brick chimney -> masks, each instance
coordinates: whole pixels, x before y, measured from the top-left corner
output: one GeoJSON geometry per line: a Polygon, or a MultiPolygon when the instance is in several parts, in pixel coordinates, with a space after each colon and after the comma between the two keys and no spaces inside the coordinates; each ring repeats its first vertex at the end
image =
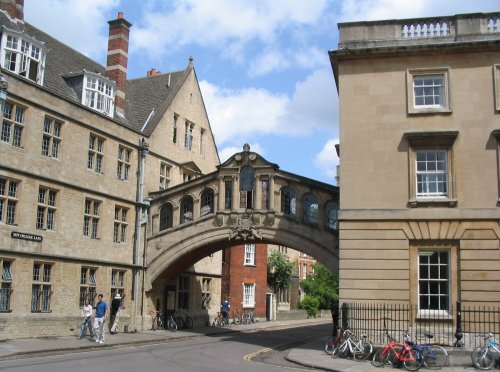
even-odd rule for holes
{"type": "Polygon", "coordinates": [[[24,0],[1,0],[0,3],[0,10],[3,10],[7,12],[10,18],[15,19],[17,19],[21,21],[24,21],[24,0]]]}
{"type": "Polygon", "coordinates": [[[108,22],[109,24],[109,31],[106,73],[107,77],[115,81],[116,83],[116,88],[115,107],[118,113],[124,114],[125,108],[125,98],[127,82],[127,70],[128,56],[129,36],[131,24],[123,18],[123,13],[119,11],[117,19],[108,22]]]}
{"type": "Polygon", "coordinates": [[[152,68],[151,70],[147,71],[147,75],[148,77],[150,76],[154,76],[159,75],[162,73],[159,71],[155,69],[157,68],[152,68]]]}

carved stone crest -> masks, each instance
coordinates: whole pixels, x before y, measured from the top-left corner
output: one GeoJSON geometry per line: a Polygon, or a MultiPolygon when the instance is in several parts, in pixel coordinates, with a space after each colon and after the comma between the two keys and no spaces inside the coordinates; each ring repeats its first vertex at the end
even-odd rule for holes
{"type": "Polygon", "coordinates": [[[244,216],[238,217],[236,225],[237,226],[231,227],[228,240],[235,239],[241,239],[245,240],[250,239],[256,239],[254,238],[262,239],[261,231],[257,229],[253,226],[252,215],[242,215],[244,216]]]}

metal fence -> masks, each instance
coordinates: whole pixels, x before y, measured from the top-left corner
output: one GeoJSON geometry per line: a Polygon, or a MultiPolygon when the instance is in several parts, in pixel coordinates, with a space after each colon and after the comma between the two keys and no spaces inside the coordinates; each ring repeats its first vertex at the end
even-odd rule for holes
{"type": "Polygon", "coordinates": [[[500,307],[486,306],[465,306],[458,303],[447,311],[437,310],[422,310],[407,304],[352,303],[343,303],[340,309],[340,328],[348,327],[356,333],[361,334],[365,333],[374,344],[383,344],[387,342],[386,332],[397,340],[403,341],[407,332],[413,341],[433,343],[445,346],[457,346],[471,348],[483,345],[484,341],[480,336],[486,333],[492,333],[498,336],[500,332],[500,307]],[[432,334],[432,339],[425,338],[427,334],[432,334]]]}

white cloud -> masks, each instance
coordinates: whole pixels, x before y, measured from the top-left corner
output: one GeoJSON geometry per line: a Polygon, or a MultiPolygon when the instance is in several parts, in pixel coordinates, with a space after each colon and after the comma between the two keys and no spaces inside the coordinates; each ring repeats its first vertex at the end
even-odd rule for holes
{"type": "MultiPolygon", "coordinates": [[[[100,56],[105,56],[107,48],[107,40],[108,20],[106,14],[119,5],[119,0],[30,0],[25,2],[24,9],[25,20],[31,24],[39,28],[50,35],[72,47],[74,49],[94,59],[100,56]]],[[[107,61],[100,61],[104,64],[107,61]]],[[[117,14],[113,15],[116,19],[117,14]]]]}
{"type": "Polygon", "coordinates": [[[341,15],[339,21],[343,22],[352,21],[365,21],[395,19],[427,17],[451,15],[474,12],[481,12],[498,11],[498,0],[485,0],[467,1],[445,0],[436,1],[431,0],[343,0],[341,7],[341,15]]]}
{"type": "Polygon", "coordinates": [[[289,61],[287,57],[278,50],[270,48],[263,53],[255,57],[250,64],[250,68],[249,73],[252,76],[260,75],[264,75],[272,71],[283,70],[289,66],[289,61]]]}
{"type": "Polygon", "coordinates": [[[327,141],[321,151],[315,156],[314,163],[315,167],[321,172],[329,177],[334,181],[337,174],[337,166],[339,163],[339,158],[335,149],[335,145],[339,143],[339,138],[334,138],[327,141]]]}
{"type": "Polygon", "coordinates": [[[237,90],[231,90],[218,87],[205,81],[201,81],[200,86],[204,99],[214,135],[219,147],[229,141],[233,143],[243,143],[251,136],[257,134],[270,134],[281,131],[279,118],[284,114],[285,107],[288,101],[287,97],[283,95],[274,94],[266,90],[252,88],[237,90]]]}

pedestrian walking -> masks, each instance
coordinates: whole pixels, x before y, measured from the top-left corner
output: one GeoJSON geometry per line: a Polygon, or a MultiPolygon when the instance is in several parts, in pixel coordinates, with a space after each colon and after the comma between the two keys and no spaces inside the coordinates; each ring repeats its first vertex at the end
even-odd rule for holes
{"type": "Polygon", "coordinates": [[[107,303],[103,299],[103,294],[98,294],[98,301],[95,308],[96,308],[94,325],[96,338],[96,343],[101,343],[101,344],[105,342],[105,322],[109,311],[107,303]]]}
{"type": "Polygon", "coordinates": [[[88,329],[88,334],[91,338],[93,337],[92,324],[92,317],[93,309],[91,304],[90,306],[90,302],[89,299],[85,299],[85,303],[81,310],[82,316],[83,317],[80,332],[80,334],[78,338],[79,339],[83,338],[85,331],[86,326],[88,329]]]}
{"type": "Polygon", "coordinates": [[[110,331],[112,335],[117,333],[120,315],[121,307],[122,309],[121,303],[122,299],[119,293],[117,293],[111,303],[111,311],[110,324],[112,324],[110,331]]]}
{"type": "Polygon", "coordinates": [[[229,325],[229,315],[230,307],[231,307],[229,302],[226,297],[221,305],[221,311],[223,316],[227,323],[225,324],[229,325]]]}

